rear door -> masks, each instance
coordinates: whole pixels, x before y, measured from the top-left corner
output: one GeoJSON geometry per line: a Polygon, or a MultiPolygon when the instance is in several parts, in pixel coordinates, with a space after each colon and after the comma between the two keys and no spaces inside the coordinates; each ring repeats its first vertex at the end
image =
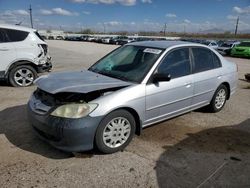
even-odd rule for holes
{"type": "Polygon", "coordinates": [[[159,66],[156,71],[162,74],[171,74],[171,80],[167,82],[150,83],[146,85],[146,120],[145,125],[168,118],[169,118],[182,113],[186,111],[190,108],[192,100],[194,86],[193,83],[193,77],[191,74],[191,65],[190,52],[188,47],[176,49],[167,54],[159,66]]]}
{"type": "Polygon", "coordinates": [[[194,108],[202,106],[209,104],[217,87],[220,82],[221,76],[221,64],[220,60],[214,52],[209,49],[202,47],[193,47],[192,49],[192,53],[194,65],[193,64],[194,88],[194,95],[192,103],[192,105],[194,108]]]}
{"type": "Polygon", "coordinates": [[[14,45],[16,52],[17,59],[32,59],[38,53],[37,50],[38,49],[39,49],[36,42],[34,38],[31,40],[26,40],[29,34],[29,32],[18,30],[10,29],[6,29],[6,32],[10,42],[14,45]]]}
{"type": "Polygon", "coordinates": [[[0,55],[1,59],[0,64],[0,77],[1,75],[3,76],[5,72],[8,67],[8,65],[16,59],[16,53],[14,45],[9,40],[6,31],[6,29],[2,28],[0,28],[0,55]]]}

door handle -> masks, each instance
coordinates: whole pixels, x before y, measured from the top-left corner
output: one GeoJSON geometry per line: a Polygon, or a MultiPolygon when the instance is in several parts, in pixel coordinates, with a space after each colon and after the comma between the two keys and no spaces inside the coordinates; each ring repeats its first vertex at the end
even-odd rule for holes
{"type": "Polygon", "coordinates": [[[221,79],[222,76],[220,75],[216,77],[219,79],[221,79]]]}

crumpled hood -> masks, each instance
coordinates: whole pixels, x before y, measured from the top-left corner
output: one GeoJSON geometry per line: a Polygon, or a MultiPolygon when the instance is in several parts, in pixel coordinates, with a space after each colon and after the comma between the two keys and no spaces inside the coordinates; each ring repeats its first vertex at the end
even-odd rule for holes
{"type": "Polygon", "coordinates": [[[52,74],[42,76],[35,80],[35,84],[41,89],[49,93],[54,94],[62,92],[88,93],[94,91],[112,88],[132,85],[132,83],[113,78],[99,74],[87,70],[84,70],[80,71],[68,72],[54,73],[50,73],[52,74]]]}

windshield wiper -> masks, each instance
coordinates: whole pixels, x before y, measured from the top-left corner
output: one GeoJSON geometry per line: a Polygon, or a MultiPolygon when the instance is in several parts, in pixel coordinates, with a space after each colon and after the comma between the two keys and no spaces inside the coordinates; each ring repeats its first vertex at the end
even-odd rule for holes
{"type": "Polygon", "coordinates": [[[131,80],[126,77],[121,75],[113,74],[109,71],[105,70],[99,70],[101,71],[96,71],[97,73],[107,76],[114,78],[119,79],[123,81],[127,81],[131,82],[131,80]]]}
{"type": "Polygon", "coordinates": [[[96,70],[96,73],[101,74],[103,75],[112,77],[112,76],[109,71],[105,70],[96,70]]]}
{"type": "Polygon", "coordinates": [[[115,75],[114,77],[121,80],[126,81],[133,82],[131,80],[124,76],[120,75],[115,75]]]}

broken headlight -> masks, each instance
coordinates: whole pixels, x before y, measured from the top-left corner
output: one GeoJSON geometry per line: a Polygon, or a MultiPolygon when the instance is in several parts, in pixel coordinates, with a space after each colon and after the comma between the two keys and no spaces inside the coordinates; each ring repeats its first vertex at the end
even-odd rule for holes
{"type": "Polygon", "coordinates": [[[57,107],[51,114],[53,116],[68,118],[72,118],[74,119],[81,118],[86,116],[90,113],[95,110],[98,105],[97,104],[87,103],[77,103],[75,104],[68,104],[57,107]]]}

